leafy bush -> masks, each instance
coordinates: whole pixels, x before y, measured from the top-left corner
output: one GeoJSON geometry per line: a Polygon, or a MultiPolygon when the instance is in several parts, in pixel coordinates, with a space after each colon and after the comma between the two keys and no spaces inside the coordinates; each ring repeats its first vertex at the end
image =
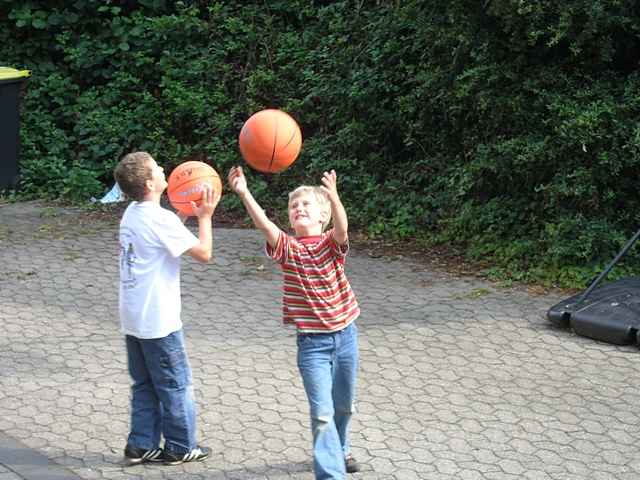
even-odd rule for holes
{"type": "MultiPolygon", "coordinates": [[[[337,169],[342,195],[352,223],[373,235],[397,238],[426,238],[463,247],[470,257],[491,263],[493,275],[577,285],[618,250],[637,225],[640,211],[635,186],[640,169],[640,78],[636,71],[640,53],[639,7],[636,1],[576,0],[567,1],[495,0],[488,2],[413,0],[398,2],[305,1],[217,2],[148,0],[0,1],[0,39],[5,46],[2,63],[33,70],[22,103],[22,195],[61,197],[81,201],[111,188],[113,167],[121,155],[136,148],[148,150],[169,170],[186,158],[207,158],[222,175],[238,161],[237,136],[244,120],[260,108],[275,107],[290,112],[303,128],[304,147],[299,161],[278,177],[253,173],[250,180],[260,202],[276,211],[284,205],[285,193],[298,184],[318,181],[324,170],[337,169]]],[[[231,194],[222,200],[227,209],[242,209],[231,194]]],[[[628,264],[637,265],[639,256],[631,253],[628,264]]]]}

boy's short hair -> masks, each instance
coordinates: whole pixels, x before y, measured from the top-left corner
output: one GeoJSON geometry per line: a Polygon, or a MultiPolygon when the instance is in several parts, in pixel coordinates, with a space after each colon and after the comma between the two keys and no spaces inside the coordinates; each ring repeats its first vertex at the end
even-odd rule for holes
{"type": "Polygon", "coordinates": [[[326,219],[323,223],[322,228],[322,232],[326,229],[330,222],[332,217],[332,209],[329,200],[323,190],[318,186],[309,186],[303,185],[296,188],[296,189],[289,193],[289,199],[288,204],[290,205],[294,199],[304,194],[312,194],[319,204],[321,211],[326,212],[326,219]]]}
{"type": "Polygon", "coordinates": [[[153,173],[151,168],[147,164],[148,160],[153,158],[149,153],[141,151],[127,154],[119,162],[114,171],[114,177],[120,188],[125,195],[132,200],[139,201],[143,200],[145,193],[145,182],[152,178],[153,173]]]}

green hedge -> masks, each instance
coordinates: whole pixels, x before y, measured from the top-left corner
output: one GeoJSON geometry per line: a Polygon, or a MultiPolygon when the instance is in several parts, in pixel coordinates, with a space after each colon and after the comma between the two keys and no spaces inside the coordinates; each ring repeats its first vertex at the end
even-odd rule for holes
{"type": "MultiPolygon", "coordinates": [[[[150,151],[168,169],[188,158],[205,156],[223,176],[239,160],[237,137],[243,122],[258,109],[273,107],[288,111],[300,122],[304,139],[303,153],[293,167],[279,175],[253,174],[250,180],[258,199],[274,213],[285,208],[285,193],[298,183],[318,181],[323,170],[335,168],[351,222],[374,236],[422,239],[459,246],[471,257],[491,263],[494,275],[575,286],[591,278],[637,228],[640,208],[636,186],[640,155],[640,23],[640,7],[633,0],[590,0],[382,1],[198,1],[0,0],[0,64],[33,70],[22,103],[21,195],[65,198],[80,202],[103,193],[112,185],[112,170],[120,155],[137,148],[150,151]]],[[[638,265],[640,256],[632,252],[619,273],[626,274],[638,265]]],[[[240,209],[237,199],[231,194],[224,198],[225,208],[240,209]]]]}

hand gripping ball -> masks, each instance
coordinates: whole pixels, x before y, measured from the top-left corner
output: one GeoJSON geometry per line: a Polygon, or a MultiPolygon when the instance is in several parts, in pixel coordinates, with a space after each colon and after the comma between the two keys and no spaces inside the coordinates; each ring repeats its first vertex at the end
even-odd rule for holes
{"type": "Polygon", "coordinates": [[[196,161],[187,161],[174,168],[169,177],[167,192],[170,203],[177,210],[188,216],[194,215],[190,202],[193,201],[197,204],[201,198],[203,185],[207,184],[212,187],[216,195],[221,195],[222,191],[222,185],[221,180],[217,172],[210,166],[204,162],[196,161]]]}

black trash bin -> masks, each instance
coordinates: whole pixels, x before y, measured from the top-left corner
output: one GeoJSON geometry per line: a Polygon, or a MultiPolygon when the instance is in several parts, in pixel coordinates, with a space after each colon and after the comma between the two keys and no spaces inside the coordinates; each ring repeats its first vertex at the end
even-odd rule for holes
{"type": "Polygon", "coordinates": [[[20,117],[19,113],[20,93],[22,84],[31,74],[29,70],[18,70],[7,67],[0,67],[0,191],[13,188],[17,185],[18,175],[18,157],[20,141],[19,136],[19,129],[20,117]]]}

